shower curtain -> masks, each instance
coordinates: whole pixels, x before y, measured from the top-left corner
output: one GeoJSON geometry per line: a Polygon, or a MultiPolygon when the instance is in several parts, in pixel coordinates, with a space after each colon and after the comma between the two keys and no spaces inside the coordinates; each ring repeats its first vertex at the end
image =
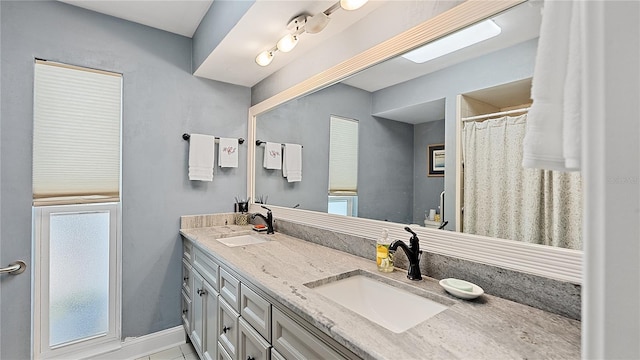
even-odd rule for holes
{"type": "Polygon", "coordinates": [[[559,172],[534,169],[526,169],[522,168],[523,142],[526,119],[526,114],[514,117],[505,117],[479,122],[467,122],[464,127],[463,155],[464,161],[464,199],[463,232],[573,249],[582,249],[582,185],[580,173],[559,172]]]}

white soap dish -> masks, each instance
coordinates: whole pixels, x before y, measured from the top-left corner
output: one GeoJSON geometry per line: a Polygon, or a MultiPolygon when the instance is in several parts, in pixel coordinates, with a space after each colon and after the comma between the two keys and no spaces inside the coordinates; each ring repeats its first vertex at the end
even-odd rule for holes
{"type": "Polygon", "coordinates": [[[441,279],[439,283],[446,291],[455,296],[464,299],[473,299],[483,294],[484,292],[482,288],[472,283],[462,280],[451,278],[441,279]]]}

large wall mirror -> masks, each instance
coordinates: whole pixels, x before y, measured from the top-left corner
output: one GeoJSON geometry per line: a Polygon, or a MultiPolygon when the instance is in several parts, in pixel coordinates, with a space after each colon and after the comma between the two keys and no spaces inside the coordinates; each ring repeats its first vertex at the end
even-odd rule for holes
{"type": "MultiPolygon", "coordinates": [[[[581,244],[548,244],[553,246],[526,243],[505,235],[492,236],[463,227],[464,183],[462,160],[465,137],[462,133],[464,119],[487,113],[510,114],[528,106],[541,14],[541,2],[515,2],[501,4],[507,10],[481,15],[469,23],[473,26],[491,21],[500,28],[499,34],[476,44],[422,63],[401,54],[354,74],[337,74],[339,81],[299,92],[257,105],[250,112],[250,137],[254,151],[250,159],[250,192],[252,198],[273,208],[276,216],[374,238],[381,227],[390,227],[397,237],[405,236],[400,229],[408,223],[418,227],[426,248],[436,252],[578,283],[581,277],[581,244]],[[303,179],[298,182],[289,182],[279,170],[266,169],[263,162],[265,146],[257,141],[302,144],[303,179]],[[337,150],[340,155],[354,150],[356,158],[356,188],[332,185],[330,163],[335,161],[337,150]],[[341,120],[356,124],[357,137],[336,134],[335,124],[341,120]],[[336,144],[357,144],[336,149],[336,144]],[[434,212],[439,213],[439,218],[429,221],[434,212]]],[[[453,12],[471,4],[463,3],[449,11],[453,12]]],[[[476,33],[484,30],[473,28],[476,33]]]]}

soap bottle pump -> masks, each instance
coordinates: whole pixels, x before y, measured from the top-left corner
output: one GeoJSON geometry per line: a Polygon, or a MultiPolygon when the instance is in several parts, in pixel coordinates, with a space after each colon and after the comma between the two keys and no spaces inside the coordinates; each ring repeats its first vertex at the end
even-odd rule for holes
{"type": "Polygon", "coordinates": [[[382,230],[381,236],[377,239],[376,248],[376,259],[378,270],[382,272],[392,272],[394,269],[392,254],[389,251],[390,241],[388,237],[388,231],[386,228],[382,230]]]}

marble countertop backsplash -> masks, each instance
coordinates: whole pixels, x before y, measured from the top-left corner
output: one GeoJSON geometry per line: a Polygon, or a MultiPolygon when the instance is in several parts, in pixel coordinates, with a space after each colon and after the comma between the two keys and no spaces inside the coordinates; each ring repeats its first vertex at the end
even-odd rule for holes
{"type": "MultiPolygon", "coordinates": [[[[223,265],[230,268],[280,303],[362,358],[367,359],[507,359],[580,359],[580,321],[486,294],[470,301],[458,299],[445,292],[436,280],[425,276],[422,281],[417,282],[406,279],[406,270],[398,269],[391,273],[378,272],[374,261],[280,233],[272,235],[256,234],[267,237],[268,242],[230,248],[215,239],[233,233],[250,231],[251,226],[242,226],[220,223],[204,218],[188,217],[206,227],[191,226],[188,218],[183,216],[181,234],[198,247],[208,252],[223,265]],[[430,293],[434,296],[444,298],[451,306],[446,310],[402,333],[395,333],[321,296],[305,284],[354,271],[365,272],[430,293]]],[[[404,311],[389,304],[390,311],[404,311]]]]}

